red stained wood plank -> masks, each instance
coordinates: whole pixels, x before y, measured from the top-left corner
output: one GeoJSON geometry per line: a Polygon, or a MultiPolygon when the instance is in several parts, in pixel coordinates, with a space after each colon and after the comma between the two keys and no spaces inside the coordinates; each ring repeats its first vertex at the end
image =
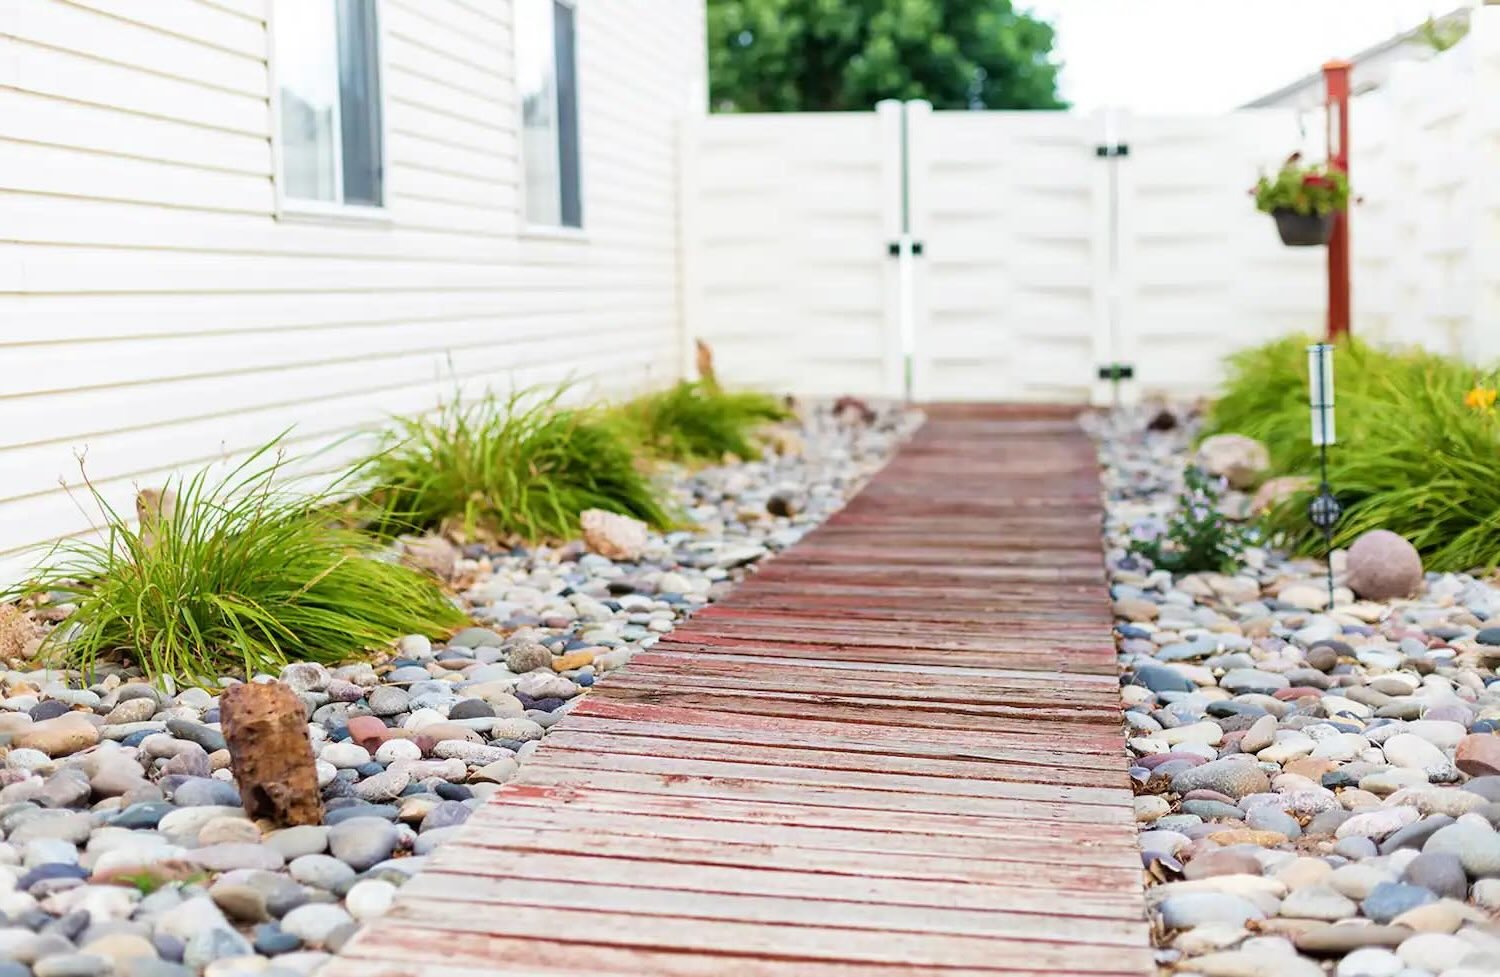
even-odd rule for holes
{"type": "Polygon", "coordinates": [[[1009,761],[1085,771],[1096,784],[1105,773],[1119,773],[1122,783],[1127,782],[1107,735],[1085,727],[1082,735],[1060,730],[1057,740],[1045,745],[1036,743],[1033,730],[1020,723],[979,733],[926,729],[917,739],[906,726],[824,722],[806,716],[790,722],[786,718],[724,713],[621,701],[597,696],[585,698],[573,711],[562,731],[593,732],[607,731],[618,736],[647,735],[726,742],[738,742],[914,757],[929,756],[939,759],[1009,761]]]}
{"type": "Polygon", "coordinates": [[[461,872],[433,871],[409,883],[412,895],[439,902],[569,909],[752,922],[774,925],[817,925],[849,929],[1031,940],[1050,942],[1074,939],[1086,945],[1133,946],[1138,942],[1143,924],[1016,911],[1002,912],[932,907],[897,906],[841,900],[808,900],[770,896],[716,892],[710,900],[699,892],[566,882],[479,878],[461,872]]]}
{"type": "Polygon", "coordinates": [[[648,948],[624,945],[442,931],[415,924],[385,922],[356,936],[339,958],[319,970],[319,977],[472,977],[476,975],[514,977],[994,977],[997,973],[1017,977],[1141,977],[1148,969],[1132,965],[1132,956],[1114,948],[1112,965],[1098,967],[1085,960],[1073,968],[1039,969],[1020,961],[979,968],[928,967],[895,962],[809,960],[805,957],[715,954],[704,948],[648,948]]]}
{"type": "Polygon", "coordinates": [[[971,967],[1004,970],[993,963],[1008,957],[1035,967],[1065,967],[1085,961],[1114,965],[1112,957],[1131,954],[1127,948],[1076,943],[897,932],[876,932],[812,925],[767,925],[751,922],[629,913],[596,913],[585,909],[541,908],[511,905],[505,912],[479,913],[457,911],[452,903],[413,899],[398,901],[383,926],[413,924],[432,930],[520,938],[539,932],[573,929],[587,931],[590,942],[612,946],[686,950],[711,947],[720,954],[863,963],[885,962],[932,967],[971,967]]]}

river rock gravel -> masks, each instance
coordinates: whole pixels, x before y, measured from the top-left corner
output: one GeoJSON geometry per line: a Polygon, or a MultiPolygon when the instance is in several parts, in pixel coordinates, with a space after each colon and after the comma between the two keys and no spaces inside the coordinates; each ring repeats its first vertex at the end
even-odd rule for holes
{"type": "MultiPolygon", "coordinates": [[[[1290,558],[1270,545],[1252,546],[1233,573],[1170,574],[1127,554],[1128,540],[1164,519],[1176,502],[1195,424],[1193,410],[1151,411],[1126,408],[1089,419],[1099,443],[1108,505],[1107,558],[1114,600],[1124,709],[1150,911],[1163,972],[1233,977],[1331,974],[1335,977],[1477,977],[1500,974],[1500,766],[1500,686],[1495,672],[1500,650],[1487,643],[1500,627],[1500,586],[1476,575],[1426,573],[1408,598],[1359,600],[1345,584],[1345,553],[1332,554],[1336,589],[1330,606],[1323,562],[1290,558]]],[[[1227,516],[1248,512],[1250,498],[1231,489],[1220,504],[1227,516]]]]}
{"type": "Polygon", "coordinates": [[[843,505],[921,420],[914,411],[882,407],[872,421],[815,404],[778,430],[774,448],[759,459],[696,470],[670,469],[661,478],[692,529],[646,536],[636,560],[613,560],[586,550],[582,543],[509,549],[467,548],[449,561],[474,624],[441,642],[414,634],[377,660],[329,668],[313,663],[292,663],[279,675],[305,703],[327,823],[282,829],[250,821],[242,808],[219,722],[217,691],[153,685],[126,671],[104,669],[88,681],[13,658],[0,673],[0,975],[166,977],[190,975],[284,977],[312,973],[363,924],[384,914],[398,887],[535,751],[547,733],[592,686],[701,607],[725,594],[754,564],[790,546],[843,505]]]}

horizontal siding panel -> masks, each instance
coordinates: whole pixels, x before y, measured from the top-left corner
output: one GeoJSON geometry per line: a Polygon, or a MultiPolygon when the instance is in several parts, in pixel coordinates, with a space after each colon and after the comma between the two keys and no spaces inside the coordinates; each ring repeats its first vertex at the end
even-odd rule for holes
{"type": "Polygon", "coordinates": [[[271,0],[199,0],[199,2],[245,19],[262,23],[266,21],[271,0]]]}
{"type": "MultiPolygon", "coordinates": [[[[134,203],[82,198],[61,198],[0,190],[0,208],[6,216],[0,224],[0,240],[43,244],[167,250],[256,256],[269,255],[310,258],[328,257],[495,263],[515,263],[521,245],[513,234],[477,238],[446,226],[428,230],[402,222],[380,223],[375,229],[355,223],[329,223],[291,219],[278,221],[265,214],[196,211],[134,203]]],[[[509,207],[514,208],[515,188],[509,188],[509,207]]]]}
{"type": "Polygon", "coordinates": [[[483,97],[496,93],[506,93],[507,101],[514,86],[510,39],[506,37],[497,42],[483,42],[475,44],[475,61],[436,51],[421,41],[402,34],[387,15],[386,22],[384,59],[388,69],[393,67],[451,87],[455,90],[483,97]]]}
{"type": "Polygon", "coordinates": [[[510,139],[496,140],[492,149],[485,151],[444,143],[405,131],[392,131],[388,144],[388,157],[392,168],[409,167],[471,178],[491,183],[500,183],[515,187],[518,183],[518,169],[515,162],[515,144],[510,139]]]}
{"type": "Polygon", "coordinates": [[[576,310],[544,310],[527,317],[496,308],[490,317],[438,322],[428,321],[328,329],[303,328],[291,333],[260,331],[227,335],[219,334],[149,339],[135,338],[111,342],[14,346],[6,350],[5,361],[10,377],[0,402],[12,402],[40,393],[64,394],[90,388],[126,384],[160,384],[175,378],[286,370],[303,365],[323,365],[510,345],[515,342],[598,328],[602,324],[576,310]]]}
{"type": "MultiPolygon", "coordinates": [[[[54,495],[60,480],[78,482],[78,458],[82,455],[91,478],[107,480],[134,478],[180,466],[193,467],[244,454],[284,432],[313,451],[355,432],[378,429],[394,413],[425,412],[451,393],[460,382],[471,396],[487,387],[499,392],[563,382],[573,368],[586,367],[592,373],[600,373],[619,349],[597,348],[592,352],[540,340],[530,346],[519,344],[513,351],[491,350],[463,364],[456,379],[442,359],[408,366],[409,373],[394,375],[377,387],[365,381],[351,391],[322,397],[318,387],[290,387],[305,394],[259,410],[236,410],[186,418],[169,425],[104,433],[73,445],[55,444],[0,450],[0,485],[36,485],[36,494],[8,499],[3,506],[20,518],[47,518],[38,508],[54,495]],[[558,352],[574,354],[565,361],[556,356],[558,352]]],[[[596,396],[628,390],[644,381],[645,369],[613,371],[610,385],[595,388],[596,396]]],[[[41,540],[79,530],[76,508],[67,523],[41,528],[41,540]]]]}
{"type": "Polygon", "coordinates": [[[501,130],[513,129],[518,120],[503,89],[481,94],[455,89],[433,79],[395,65],[388,65],[387,77],[393,92],[400,92],[391,121],[400,120],[404,111],[426,111],[469,122],[478,126],[501,130]]]}
{"type": "MultiPolygon", "coordinates": [[[[6,0],[21,5],[14,35],[21,40],[49,48],[71,51],[94,59],[243,94],[261,95],[268,89],[263,36],[255,49],[247,53],[207,45],[184,36],[172,34],[131,20],[109,16],[68,0],[6,0]]],[[[144,12],[155,8],[175,6],[172,0],[151,0],[145,3],[131,2],[128,8],[144,12]]],[[[246,23],[231,15],[211,11],[212,17],[234,23],[246,23]]],[[[252,33],[263,35],[263,28],[246,24],[252,33]]],[[[202,9],[200,4],[193,2],[186,4],[196,10],[202,9]]]]}
{"type": "Polygon", "coordinates": [[[27,0],[49,6],[64,4],[98,12],[128,23],[144,26],[164,35],[191,39],[206,45],[253,58],[265,59],[267,41],[264,23],[194,0],[69,0],[27,0]]]}
{"type": "Polygon", "coordinates": [[[396,40],[407,40],[422,47],[427,53],[423,59],[434,65],[443,60],[465,65],[486,67],[508,85],[512,72],[513,41],[507,4],[502,2],[484,2],[479,5],[504,16],[477,16],[473,10],[447,0],[415,0],[411,2],[384,0],[382,10],[385,32],[396,40]]]}
{"type": "Polygon", "coordinates": [[[6,139],[203,168],[219,172],[228,171],[268,177],[273,169],[269,138],[219,130],[102,107],[0,88],[0,114],[6,139]]]}
{"type": "MultiPolygon", "coordinates": [[[[64,348],[68,342],[136,337],[147,338],[255,331],[291,333],[304,329],[412,324],[420,328],[454,319],[508,316],[529,317],[560,308],[555,294],[545,289],[499,289],[448,294],[437,291],[388,294],[375,306],[358,293],[325,292],[312,294],[242,293],[222,294],[111,295],[108,316],[99,316],[99,297],[84,294],[32,295],[0,298],[0,320],[7,323],[4,340],[10,343],[52,343],[64,348]]],[[[0,245],[0,263],[20,250],[7,251],[0,245]]]]}
{"type": "Polygon", "coordinates": [[[16,88],[91,105],[99,105],[236,132],[269,137],[270,113],[266,93],[233,93],[98,60],[72,52],[38,47],[17,40],[0,47],[0,64],[10,59],[16,88]]]}
{"type": "Polygon", "coordinates": [[[269,175],[234,174],[143,159],[73,151],[64,148],[9,142],[0,137],[0,189],[80,197],[102,196],[113,199],[154,203],[177,207],[271,214],[274,209],[274,192],[269,175]]]}

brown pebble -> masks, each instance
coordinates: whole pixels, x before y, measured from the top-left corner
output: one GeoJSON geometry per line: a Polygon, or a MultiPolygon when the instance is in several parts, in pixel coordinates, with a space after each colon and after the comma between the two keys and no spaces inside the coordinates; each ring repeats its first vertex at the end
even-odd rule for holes
{"type": "Polygon", "coordinates": [[[1412,930],[1405,927],[1382,925],[1344,924],[1327,924],[1299,932],[1294,938],[1295,947],[1302,952],[1317,955],[1339,956],[1363,947],[1395,947],[1414,934],[1412,930]]]}
{"type": "Polygon", "coordinates": [[[1272,847],[1286,843],[1289,839],[1283,834],[1275,831],[1244,828],[1238,828],[1213,833],[1208,835],[1209,840],[1221,845],[1227,846],[1244,844],[1255,845],[1262,847],[1272,847]]]}

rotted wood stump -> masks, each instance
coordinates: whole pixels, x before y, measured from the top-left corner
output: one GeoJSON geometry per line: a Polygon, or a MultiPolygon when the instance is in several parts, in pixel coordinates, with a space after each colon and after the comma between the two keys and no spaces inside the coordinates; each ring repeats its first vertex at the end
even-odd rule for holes
{"type": "Polygon", "coordinates": [[[287,826],[322,823],[323,810],[303,703],[289,686],[281,682],[239,684],[228,689],[220,696],[220,719],[244,807],[249,816],[287,826]]]}

